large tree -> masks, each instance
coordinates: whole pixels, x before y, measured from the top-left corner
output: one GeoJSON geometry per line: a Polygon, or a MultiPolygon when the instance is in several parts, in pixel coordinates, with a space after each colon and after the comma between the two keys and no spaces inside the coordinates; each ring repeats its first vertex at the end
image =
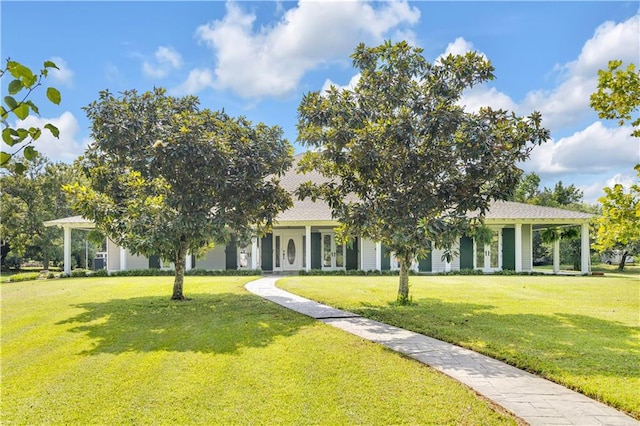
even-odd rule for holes
{"type": "MultiPolygon", "coordinates": [[[[624,270],[627,255],[640,249],[640,184],[636,183],[630,187],[629,192],[626,192],[621,184],[617,184],[610,188],[604,188],[605,195],[598,200],[602,205],[602,212],[595,222],[597,229],[595,248],[600,251],[617,250],[621,253],[621,259],[618,267],[620,271],[624,270]]],[[[640,165],[636,165],[635,169],[640,180],[640,165]]]]}
{"type": "Polygon", "coordinates": [[[19,156],[12,159],[0,170],[0,233],[3,249],[2,263],[4,267],[6,256],[12,251],[16,257],[28,256],[30,259],[42,261],[45,269],[47,269],[49,260],[55,260],[62,254],[58,249],[62,235],[61,230],[54,228],[46,228],[42,222],[67,216],[72,214],[71,206],[62,192],[62,186],[78,180],[78,173],[72,166],[62,163],[52,163],[43,156],[38,156],[29,161],[19,156]],[[26,164],[26,169],[22,170],[17,164],[26,164]]]}
{"type": "Polygon", "coordinates": [[[86,186],[76,185],[65,188],[75,199],[74,205],[83,216],[96,222],[97,227],[114,241],[134,253],[150,256],[156,255],[175,263],[175,277],[172,299],[182,300],[185,258],[188,252],[196,254],[216,243],[228,242],[232,234],[242,242],[269,228],[276,215],[291,204],[290,195],[279,186],[279,178],[291,165],[291,148],[278,126],[254,125],[244,118],[233,118],[224,113],[200,109],[198,99],[192,96],[179,98],[167,96],[163,88],[141,94],[130,90],[117,97],[107,91],[101,92],[98,100],[85,108],[92,125],[93,141],[80,162],[90,183],[86,186]]]}
{"type": "Polygon", "coordinates": [[[618,60],[611,60],[608,65],[608,70],[598,70],[598,88],[597,92],[593,93],[590,98],[592,108],[598,112],[600,118],[607,119],[617,119],[619,124],[622,125],[629,120],[633,127],[632,136],[640,137],[640,117],[638,113],[640,109],[640,70],[636,70],[635,64],[631,63],[627,65],[626,69],[622,68],[622,61],[618,60]]]}
{"type": "Polygon", "coordinates": [[[381,242],[395,252],[400,262],[398,303],[409,302],[408,270],[415,259],[428,253],[430,242],[437,248],[443,248],[449,259],[461,235],[469,230],[469,211],[482,219],[492,200],[505,199],[511,195],[522,173],[515,163],[527,159],[532,147],[548,139],[550,133],[541,126],[541,115],[533,112],[527,119],[502,110],[483,108],[477,113],[465,112],[459,102],[465,89],[494,78],[492,64],[482,56],[471,52],[463,56],[449,56],[431,64],[425,60],[421,49],[411,47],[405,42],[394,44],[388,42],[378,47],[358,46],[352,56],[354,66],[360,71],[360,79],[354,88],[340,90],[334,86],[324,93],[312,92],[305,95],[299,107],[299,142],[314,149],[307,153],[301,164],[302,170],[317,169],[328,181],[321,183],[306,183],[297,190],[300,197],[320,198],[326,201],[341,224],[337,234],[345,239],[361,236],[381,242]]]}

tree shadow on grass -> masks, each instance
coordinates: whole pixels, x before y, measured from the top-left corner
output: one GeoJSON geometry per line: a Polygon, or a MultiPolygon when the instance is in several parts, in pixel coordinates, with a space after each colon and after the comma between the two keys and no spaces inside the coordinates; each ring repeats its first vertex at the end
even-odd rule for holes
{"type": "Polygon", "coordinates": [[[432,298],[423,298],[410,305],[401,307],[391,303],[387,306],[364,305],[359,309],[351,309],[355,313],[389,324],[403,327],[416,332],[478,351],[534,373],[549,373],[553,371],[564,371],[577,375],[596,374],[606,376],[629,377],[640,377],[640,328],[621,323],[578,314],[554,313],[549,315],[529,314],[501,314],[493,312],[496,306],[467,303],[452,303],[432,298]]]}
{"type": "Polygon", "coordinates": [[[95,346],[82,354],[165,351],[216,353],[233,353],[245,347],[265,347],[278,337],[287,337],[293,335],[302,327],[312,324],[312,319],[294,313],[254,296],[225,293],[221,294],[193,294],[193,300],[182,302],[171,301],[164,297],[142,297],[127,299],[116,299],[105,302],[79,304],[74,306],[85,311],[56,325],[71,326],[70,332],[83,333],[92,340],[95,346]]]}

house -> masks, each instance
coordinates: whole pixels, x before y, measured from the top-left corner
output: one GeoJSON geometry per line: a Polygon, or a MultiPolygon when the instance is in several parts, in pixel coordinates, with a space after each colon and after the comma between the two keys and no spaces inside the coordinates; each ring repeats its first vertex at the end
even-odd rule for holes
{"type": "MultiPolygon", "coordinates": [[[[278,216],[271,233],[261,238],[254,238],[250,246],[238,248],[235,244],[219,245],[199,258],[187,256],[186,270],[194,268],[217,270],[245,268],[277,272],[285,272],[316,269],[327,270],[391,270],[399,268],[395,256],[381,243],[358,237],[349,246],[336,241],[334,228],[339,224],[332,217],[329,207],[321,201],[299,200],[294,196],[293,207],[283,212],[278,216]]],[[[590,273],[589,230],[590,214],[554,208],[500,201],[492,203],[484,223],[494,231],[492,242],[483,247],[467,236],[460,239],[457,249],[460,255],[447,264],[442,258],[442,251],[434,248],[426,258],[417,260],[413,266],[414,270],[421,272],[441,272],[464,269],[480,269],[487,273],[500,270],[533,271],[532,248],[533,232],[552,227],[581,226],[581,273],[586,274],[590,273]]],[[[136,256],[109,240],[107,244],[106,265],[108,271],[154,268],[171,268],[156,257],[136,256]]],[[[70,272],[71,247],[71,229],[93,229],[95,224],[78,216],[44,222],[46,226],[58,226],[64,228],[64,266],[66,274],[70,272]]],[[[293,166],[282,179],[281,185],[292,193],[302,181],[323,179],[318,173],[299,175],[293,166]]],[[[559,241],[554,244],[554,271],[559,271],[559,241]]]]}

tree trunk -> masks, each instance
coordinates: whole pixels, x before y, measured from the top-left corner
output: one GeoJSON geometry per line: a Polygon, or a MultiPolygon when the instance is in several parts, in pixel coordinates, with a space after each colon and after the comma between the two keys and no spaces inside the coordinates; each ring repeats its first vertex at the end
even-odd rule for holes
{"type": "Polygon", "coordinates": [[[175,271],[175,276],[173,290],[172,300],[186,300],[183,293],[183,289],[185,266],[186,246],[182,243],[176,255],[177,259],[174,259],[175,271]]]}
{"type": "Polygon", "coordinates": [[[397,302],[401,305],[405,305],[409,304],[409,282],[408,273],[410,261],[408,263],[406,259],[400,259],[400,264],[399,287],[398,291],[397,302]]]}
{"type": "Polygon", "coordinates": [[[623,271],[626,263],[626,259],[628,254],[628,251],[623,251],[617,270],[621,272],[623,271]]]}

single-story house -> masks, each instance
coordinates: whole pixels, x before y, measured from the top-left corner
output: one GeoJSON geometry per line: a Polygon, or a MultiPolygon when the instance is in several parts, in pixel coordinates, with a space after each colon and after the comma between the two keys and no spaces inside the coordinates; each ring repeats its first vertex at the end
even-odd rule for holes
{"type": "MultiPolygon", "coordinates": [[[[394,255],[381,243],[358,237],[349,245],[340,244],[336,241],[334,228],[339,224],[332,217],[329,207],[321,201],[299,200],[294,196],[293,207],[281,213],[274,224],[272,232],[261,238],[254,238],[250,246],[240,248],[234,244],[219,245],[201,257],[187,256],[187,269],[198,268],[212,270],[239,269],[260,269],[264,271],[285,272],[316,269],[329,270],[391,270],[399,268],[394,255]]],[[[492,204],[485,218],[485,224],[494,231],[492,242],[483,248],[471,238],[465,237],[460,238],[458,249],[459,255],[449,263],[442,260],[442,251],[434,248],[426,258],[417,260],[412,268],[420,272],[441,272],[464,269],[480,269],[487,273],[500,270],[529,271],[533,270],[532,245],[534,231],[552,227],[581,226],[581,274],[590,273],[589,228],[590,214],[556,208],[545,207],[513,202],[498,201],[492,204]]],[[[128,250],[107,240],[106,267],[108,271],[154,268],[171,268],[155,256],[148,257],[132,255],[128,250]]],[[[64,228],[64,271],[69,274],[71,261],[71,229],[91,229],[95,227],[95,223],[78,216],[44,222],[46,226],[58,226],[64,228]]],[[[321,179],[319,174],[298,174],[293,166],[281,181],[282,186],[292,193],[303,181],[321,179]]],[[[559,271],[559,241],[554,245],[554,271],[559,271]]]]}

